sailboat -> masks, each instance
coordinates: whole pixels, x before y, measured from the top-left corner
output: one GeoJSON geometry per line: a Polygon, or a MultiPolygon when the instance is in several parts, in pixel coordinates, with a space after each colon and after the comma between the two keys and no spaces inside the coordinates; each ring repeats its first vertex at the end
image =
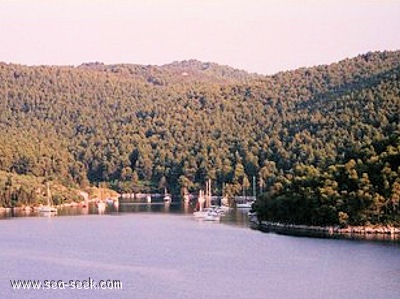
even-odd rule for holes
{"type": "Polygon", "coordinates": [[[102,188],[99,188],[100,192],[100,198],[96,203],[96,204],[98,211],[99,214],[104,214],[106,208],[106,204],[103,200],[103,192],[102,188]]]}
{"type": "Polygon", "coordinates": [[[183,198],[184,202],[185,204],[186,202],[186,204],[190,202],[190,195],[188,194],[184,194],[183,198]]]}
{"type": "Polygon", "coordinates": [[[165,187],[164,194],[165,192],[164,197],[164,202],[169,203],[173,200],[172,199],[170,195],[170,194],[167,193],[167,189],[165,187]]]}
{"type": "Polygon", "coordinates": [[[251,201],[247,200],[247,201],[239,203],[236,203],[236,208],[243,208],[248,209],[252,208],[253,201],[251,201]]]}
{"type": "Polygon", "coordinates": [[[50,213],[55,214],[57,213],[57,209],[53,206],[51,198],[50,188],[49,186],[49,182],[47,182],[47,205],[46,205],[39,207],[38,211],[41,213],[50,213]]]}
{"type": "Polygon", "coordinates": [[[104,202],[100,200],[96,202],[96,204],[98,211],[99,214],[103,214],[105,212],[106,206],[105,202],[104,202]]]}
{"type": "Polygon", "coordinates": [[[183,202],[186,204],[190,202],[190,195],[187,188],[185,187],[183,190],[183,202]]]}
{"type": "Polygon", "coordinates": [[[223,212],[219,209],[220,208],[215,206],[211,206],[211,180],[209,180],[206,184],[206,193],[204,196],[203,190],[200,190],[199,197],[198,195],[198,200],[199,210],[194,212],[193,214],[195,218],[200,218],[206,221],[220,221],[220,217],[223,212]],[[206,207],[204,209],[203,206],[205,203],[206,207]]]}
{"type": "Polygon", "coordinates": [[[241,202],[237,202],[236,204],[236,208],[240,208],[251,209],[254,202],[255,202],[256,198],[256,191],[255,178],[253,175],[253,198],[249,199],[245,196],[245,190],[243,185],[243,192],[245,200],[241,202]]]}
{"type": "Polygon", "coordinates": [[[228,197],[225,193],[225,184],[223,184],[222,189],[221,207],[221,208],[224,212],[229,211],[231,209],[230,206],[230,201],[228,197]]]}

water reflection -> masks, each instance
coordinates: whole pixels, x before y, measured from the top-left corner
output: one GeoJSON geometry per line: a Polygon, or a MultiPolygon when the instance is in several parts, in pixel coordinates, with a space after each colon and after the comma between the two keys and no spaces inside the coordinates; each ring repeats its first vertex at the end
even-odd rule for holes
{"type": "Polygon", "coordinates": [[[181,205],[183,205],[183,212],[184,214],[188,214],[194,211],[192,210],[194,209],[191,209],[189,202],[185,201],[187,202],[185,202],[181,205]]]}
{"type": "MultiPolygon", "coordinates": [[[[0,298],[14,298],[19,296],[15,290],[5,284],[9,280],[26,275],[30,277],[56,279],[85,279],[89,276],[98,281],[102,279],[120,279],[123,283],[123,290],[97,290],[79,291],[68,288],[43,292],[25,290],[20,297],[33,298],[72,298],[76,297],[121,298],[152,298],[156,299],[173,298],[255,298],[398,298],[400,286],[399,275],[400,263],[398,247],[354,242],[288,237],[252,232],[246,229],[236,229],[223,224],[196,221],[190,216],[180,216],[166,214],[164,205],[121,205],[118,213],[108,206],[106,212],[117,216],[56,217],[50,220],[31,219],[27,218],[19,221],[3,221],[1,228],[0,259],[1,276],[4,283],[0,298]],[[121,208],[126,208],[128,212],[121,212],[121,208]]],[[[184,213],[185,207],[171,204],[168,213],[184,213]]],[[[230,216],[244,220],[245,211],[232,210],[230,216]]],[[[90,206],[88,210],[97,215],[96,206],[90,206]]],[[[191,207],[186,208],[189,215],[191,207]]]]}
{"type": "Polygon", "coordinates": [[[221,218],[221,222],[228,224],[231,224],[243,226],[248,226],[249,224],[249,219],[247,214],[249,210],[250,209],[231,209],[230,211],[226,212],[225,216],[221,218]]]}
{"type": "MultiPolygon", "coordinates": [[[[120,213],[136,213],[140,212],[161,213],[192,213],[193,209],[184,208],[184,206],[179,203],[166,203],[160,202],[162,203],[120,203],[119,210],[120,213]]],[[[116,211],[110,210],[108,211],[112,213],[116,211]]]]}
{"type": "Polygon", "coordinates": [[[114,201],[113,204],[113,206],[116,212],[118,212],[119,208],[119,201],[114,201]]]}
{"type": "MultiPolygon", "coordinates": [[[[161,213],[178,214],[191,215],[195,210],[195,203],[191,202],[174,202],[170,203],[160,202],[139,202],[119,203],[113,202],[100,207],[95,203],[90,203],[86,205],[76,205],[58,208],[58,212],[56,216],[72,216],[96,214],[115,215],[120,215],[128,213],[161,213]]],[[[230,209],[221,218],[220,223],[227,225],[231,225],[245,227],[249,227],[249,219],[247,214],[250,209],[230,209]]],[[[339,235],[329,236],[329,238],[366,240],[381,241],[400,242],[400,235],[370,234],[350,234],[348,235],[339,235]]],[[[0,219],[16,217],[38,217],[48,216],[48,214],[44,215],[33,209],[19,208],[0,208],[0,219]]],[[[288,232],[289,235],[296,236],[296,233],[288,232]]],[[[306,237],[308,236],[303,234],[298,236],[306,237]]]]}
{"type": "MultiPolygon", "coordinates": [[[[160,202],[141,202],[119,203],[114,202],[112,203],[108,203],[103,206],[95,203],[91,203],[84,205],[79,205],[67,206],[58,208],[57,216],[70,216],[103,214],[108,215],[117,215],[127,213],[166,213],[191,215],[195,210],[195,204],[192,202],[174,202],[170,203],[160,202]]],[[[221,219],[221,223],[231,225],[248,226],[247,209],[230,209],[221,219]]],[[[36,211],[30,209],[20,208],[0,209],[0,218],[21,217],[31,217],[44,216],[36,211]]]]}

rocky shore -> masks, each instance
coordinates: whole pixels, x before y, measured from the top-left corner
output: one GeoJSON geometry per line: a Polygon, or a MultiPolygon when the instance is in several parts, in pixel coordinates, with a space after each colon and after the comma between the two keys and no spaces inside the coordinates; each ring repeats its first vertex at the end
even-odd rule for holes
{"type": "Polygon", "coordinates": [[[391,226],[380,225],[362,226],[349,226],[344,228],[337,226],[329,226],[325,227],[321,226],[313,226],[301,225],[287,224],[264,221],[258,221],[256,217],[250,218],[251,227],[264,232],[274,232],[280,234],[303,236],[320,237],[327,237],[338,238],[342,237],[346,238],[371,239],[400,240],[400,228],[391,226]]]}

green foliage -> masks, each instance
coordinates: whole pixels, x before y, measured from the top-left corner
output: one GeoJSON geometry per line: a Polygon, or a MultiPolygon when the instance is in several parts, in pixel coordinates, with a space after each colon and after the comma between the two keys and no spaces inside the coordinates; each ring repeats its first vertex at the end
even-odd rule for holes
{"type": "MultiPolygon", "coordinates": [[[[47,203],[47,189],[46,182],[48,182],[47,178],[30,175],[23,175],[1,171],[0,172],[0,207],[9,207],[30,206],[47,203]]],[[[53,203],[58,204],[67,203],[75,201],[81,201],[82,199],[79,195],[78,190],[73,188],[68,188],[55,181],[50,181],[50,185],[53,203]]]]}
{"type": "Polygon", "coordinates": [[[357,162],[353,159],[344,164],[334,164],[322,171],[311,166],[299,165],[295,168],[294,176],[288,181],[284,176],[277,179],[281,187],[263,195],[258,199],[256,208],[261,218],[266,220],[299,224],[322,225],[342,225],[391,224],[400,225],[400,143],[400,136],[381,141],[378,145],[386,144],[386,148],[377,155],[373,154],[365,155],[365,147],[352,153],[352,157],[358,157],[357,162]]]}
{"type": "Polygon", "coordinates": [[[339,223],[339,211],[349,214],[348,222],[382,218],[378,211],[366,216],[362,212],[357,217],[343,209],[332,209],[333,202],[347,190],[349,194],[343,205],[350,207],[355,204],[349,198],[362,198],[363,204],[389,207],[386,201],[399,201],[393,193],[399,187],[393,173],[398,173],[398,169],[368,163],[368,159],[384,159],[380,156],[386,151],[388,165],[395,165],[395,158],[389,152],[398,150],[387,148],[388,137],[399,135],[400,51],[370,53],[330,65],[279,73],[273,76],[261,76],[210,63],[203,63],[191,60],[162,66],[84,64],[78,67],[31,67],[0,63],[0,171],[54,179],[69,187],[107,182],[119,192],[157,191],[163,185],[176,194],[184,190],[195,191],[210,178],[219,189],[226,182],[226,195],[240,194],[250,178],[257,176],[260,190],[276,195],[273,204],[296,214],[297,210],[283,194],[291,183],[299,192],[293,199],[309,208],[320,207],[316,216],[305,211],[294,217],[293,221],[319,223],[339,223]],[[370,185],[376,183],[384,189],[382,193],[372,193],[370,185]],[[331,165],[338,166],[339,178],[328,170],[331,165]],[[373,172],[367,167],[375,167],[373,172]]]}

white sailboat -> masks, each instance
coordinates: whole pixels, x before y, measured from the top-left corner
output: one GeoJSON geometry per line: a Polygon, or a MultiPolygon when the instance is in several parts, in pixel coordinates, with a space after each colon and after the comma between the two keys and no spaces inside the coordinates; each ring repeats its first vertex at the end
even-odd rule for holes
{"type": "Polygon", "coordinates": [[[212,212],[212,209],[210,208],[206,208],[202,209],[203,210],[193,212],[193,216],[196,218],[204,218],[207,214],[212,212]]]}
{"type": "Polygon", "coordinates": [[[196,218],[200,218],[207,221],[219,221],[220,219],[221,213],[220,213],[214,208],[205,208],[200,211],[197,211],[193,213],[193,216],[196,218]]]}
{"type": "Polygon", "coordinates": [[[202,211],[205,203],[206,201],[203,190],[200,190],[199,193],[198,199],[197,199],[199,207],[199,211],[202,211]]]}
{"type": "Polygon", "coordinates": [[[186,204],[190,202],[190,195],[187,188],[185,187],[183,190],[183,202],[186,204]]]}
{"type": "Polygon", "coordinates": [[[211,206],[211,181],[209,180],[206,184],[206,194],[203,193],[203,189],[202,191],[201,189],[198,197],[199,211],[195,211],[192,215],[196,218],[201,218],[202,220],[209,221],[220,221],[220,217],[225,213],[220,209],[220,207],[215,206],[211,206]],[[204,209],[203,206],[205,203],[206,207],[204,209]]]}
{"type": "Polygon", "coordinates": [[[164,194],[165,192],[164,197],[164,202],[169,203],[173,200],[172,199],[170,195],[170,194],[167,193],[167,189],[165,187],[164,194]]]}
{"type": "MultiPolygon", "coordinates": [[[[253,175],[253,197],[250,199],[246,198],[248,197],[244,196],[245,200],[241,202],[237,202],[236,204],[236,208],[238,208],[251,209],[253,204],[256,200],[256,191],[255,178],[253,175]]],[[[243,191],[244,195],[245,195],[245,191],[243,186],[243,191]]]]}
{"type": "Polygon", "coordinates": [[[104,213],[106,209],[106,204],[105,202],[100,200],[100,202],[99,200],[96,204],[98,211],[99,214],[104,214],[104,213]]]}
{"type": "Polygon", "coordinates": [[[47,182],[47,205],[42,205],[44,206],[39,207],[38,212],[39,210],[39,213],[57,214],[57,210],[53,205],[51,197],[50,189],[49,184],[49,182],[47,182]]]}
{"type": "Polygon", "coordinates": [[[220,215],[213,213],[208,213],[203,219],[203,220],[208,221],[220,221],[220,215]]]}
{"type": "Polygon", "coordinates": [[[117,199],[116,201],[115,199],[113,203],[114,209],[118,211],[119,207],[119,200],[117,199]]]}
{"type": "Polygon", "coordinates": [[[96,203],[96,204],[98,211],[99,214],[104,214],[106,209],[106,203],[107,202],[103,201],[103,192],[102,188],[99,188],[100,192],[100,198],[96,203]]]}
{"type": "Polygon", "coordinates": [[[236,208],[243,208],[250,209],[252,207],[253,201],[245,201],[247,202],[237,203],[236,204],[236,208]]]}
{"type": "Polygon", "coordinates": [[[229,211],[231,209],[230,206],[230,201],[228,197],[226,196],[225,191],[225,184],[223,184],[222,189],[221,208],[220,206],[220,208],[225,212],[229,211]]]}

